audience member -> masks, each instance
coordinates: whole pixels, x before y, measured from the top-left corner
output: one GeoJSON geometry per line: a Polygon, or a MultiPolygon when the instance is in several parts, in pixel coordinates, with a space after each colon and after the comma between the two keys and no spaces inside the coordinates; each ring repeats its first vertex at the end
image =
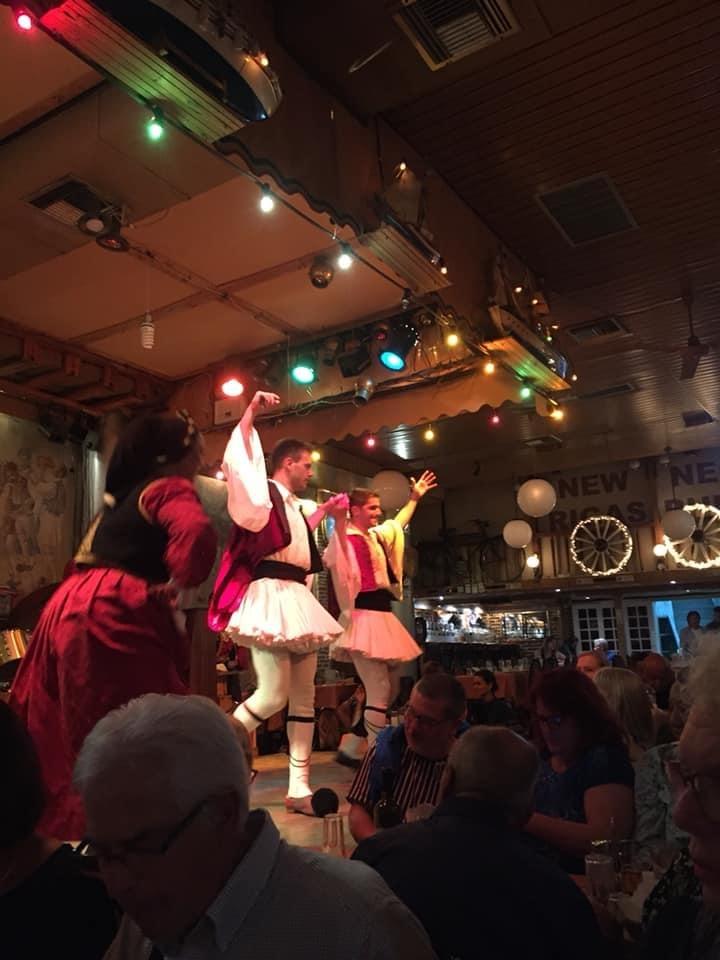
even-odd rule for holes
{"type": "Polygon", "coordinates": [[[644,685],[638,676],[630,670],[615,668],[603,668],[594,676],[594,682],[607,701],[624,734],[625,742],[631,762],[636,763],[655,742],[655,728],[651,703],[644,685]]]}
{"type": "Polygon", "coordinates": [[[634,776],[620,728],[603,696],[589,678],[576,670],[556,670],[542,675],[531,691],[531,701],[537,738],[541,749],[541,769],[535,792],[535,810],[526,827],[527,831],[547,848],[564,868],[573,873],[584,872],[584,857],[595,840],[629,838],[632,834],[634,816],[633,793],[634,776]]]}
{"type": "Polygon", "coordinates": [[[700,614],[696,611],[690,611],[687,615],[687,625],[680,632],[680,652],[687,656],[693,656],[697,653],[697,648],[702,638],[702,631],[700,621],[700,614]]]}
{"type": "Polygon", "coordinates": [[[114,908],[101,882],[84,871],[87,863],[67,845],[40,836],[34,831],[44,810],[45,798],[38,758],[31,740],[21,721],[4,702],[0,702],[0,756],[2,760],[3,779],[0,791],[0,955],[6,960],[68,956],[78,960],[100,960],[113,938],[117,926],[114,908]]]}
{"type": "Polygon", "coordinates": [[[646,955],[649,960],[713,960],[720,955],[720,649],[713,654],[696,658],[691,676],[692,706],[678,748],[678,759],[668,764],[670,780],[675,792],[674,818],[678,827],[690,835],[689,852],[695,875],[701,886],[701,900],[687,892],[670,898],[656,914],[648,932],[646,955]]]}
{"type": "Polygon", "coordinates": [[[657,652],[650,652],[637,662],[636,671],[640,678],[653,695],[658,708],[663,711],[668,711],[670,691],[675,681],[675,675],[666,658],[657,652]]]}
{"type": "Polygon", "coordinates": [[[641,853],[649,855],[654,862],[662,862],[672,858],[672,850],[676,853],[687,845],[688,835],[676,827],[672,815],[672,796],[665,765],[676,758],[677,743],[659,745],[647,751],[635,765],[635,839],[639,846],[641,853]]]}
{"type": "Polygon", "coordinates": [[[516,714],[511,703],[507,700],[497,696],[498,684],[494,672],[488,669],[482,669],[472,679],[472,694],[468,703],[468,722],[474,724],[497,726],[512,726],[516,721],[516,714]]]}
{"type": "Polygon", "coordinates": [[[92,845],[108,890],[126,912],[126,920],[107,957],[143,960],[154,951],[169,957],[250,957],[261,960],[292,954],[294,960],[342,958],[432,958],[432,951],[419,923],[370,869],[341,859],[327,857],[284,843],[266,811],[248,809],[248,772],[241,745],[224,714],[207,698],[148,694],[105,716],[87,737],[77,761],[74,781],[85,804],[92,845]]]}
{"type": "Polygon", "coordinates": [[[421,678],[412,690],[403,723],[395,727],[386,727],[368,752],[352,784],[347,798],[350,803],[349,826],[354,839],[359,842],[374,833],[373,809],[380,796],[385,769],[393,772],[393,798],[404,814],[436,804],[441,780],[448,754],[460,730],[466,707],[464,691],[458,680],[448,674],[432,673],[421,678]]]}
{"type": "Polygon", "coordinates": [[[585,652],[580,654],[577,659],[575,667],[578,671],[593,679],[597,672],[607,666],[607,661],[601,652],[597,651],[585,652]]]}
{"type": "Polygon", "coordinates": [[[362,842],[353,856],[374,867],[424,925],[440,959],[480,957],[544,960],[569,960],[581,953],[588,960],[601,955],[600,935],[589,903],[572,880],[550,861],[531,849],[520,830],[531,812],[533,788],[538,769],[538,758],[534,747],[509,730],[473,728],[460,738],[451,751],[443,780],[441,804],[430,819],[384,831],[362,842]],[[432,882],[429,871],[440,881],[432,882]]]}

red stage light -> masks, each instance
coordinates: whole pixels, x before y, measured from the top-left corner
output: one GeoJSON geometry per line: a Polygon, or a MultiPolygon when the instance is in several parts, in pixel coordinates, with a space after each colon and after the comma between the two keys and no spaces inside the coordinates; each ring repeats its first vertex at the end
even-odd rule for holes
{"type": "Polygon", "coordinates": [[[31,30],[34,24],[31,15],[25,11],[18,11],[15,15],[15,19],[18,29],[26,32],[31,30]]]}
{"type": "Polygon", "coordinates": [[[230,377],[222,383],[221,388],[223,394],[228,397],[240,397],[244,391],[244,386],[236,377],[230,377]]]}

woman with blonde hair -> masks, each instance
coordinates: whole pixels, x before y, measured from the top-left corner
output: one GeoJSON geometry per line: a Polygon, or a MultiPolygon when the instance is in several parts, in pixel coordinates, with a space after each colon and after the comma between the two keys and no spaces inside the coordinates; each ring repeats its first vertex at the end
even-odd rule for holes
{"type": "Polygon", "coordinates": [[[655,745],[655,729],[651,703],[644,685],[638,676],[630,670],[615,668],[603,668],[594,676],[594,682],[607,701],[612,711],[622,728],[631,762],[636,763],[648,749],[655,745]]]}

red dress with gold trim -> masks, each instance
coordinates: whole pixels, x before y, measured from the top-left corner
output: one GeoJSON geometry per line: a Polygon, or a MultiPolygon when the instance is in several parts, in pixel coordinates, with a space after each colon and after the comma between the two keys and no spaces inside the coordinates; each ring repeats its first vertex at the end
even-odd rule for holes
{"type": "Polygon", "coordinates": [[[187,635],[180,627],[174,605],[173,588],[195,587],[209,575],[216,556],[216,535],[190,481],[179,477],[168,477],[135,489],[117,508],[106,509],[92,539],[92,553],[100,543],[103,553],[93,556],[93,566],[75,572],[62,583],[45,607],[12,687],[11,705],[23,719],[38,749],[47,795],[47,807],[39,828],[43,834],[73,841],[82,838],[84,822],[79,796],[72,790],[72,772],[81,744],[96,722],[113,709],[146,692],[187,694],[189,647],[187,635]]]}

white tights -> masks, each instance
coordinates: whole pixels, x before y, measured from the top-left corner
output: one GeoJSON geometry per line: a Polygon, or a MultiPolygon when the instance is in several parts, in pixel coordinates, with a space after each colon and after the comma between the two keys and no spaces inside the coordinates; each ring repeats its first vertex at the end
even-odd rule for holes
{"type": "Polygon", "coordinates": [[[352,661],[365,689],[366,703],[363,717],[368,736],[368,748],[372,745],[381,729],[385,727],[387,710],[397,695],[399,685],[400,665],[389,661],[368,658],[356,652],[352,652],[352,661]]]}
{"type": "Polygon", "coordinates": [[[234,716],[251,733],[261,722],[288,706],[289,712],[287,727],[289,747],[289,778],[288,797],[302,798],[313,794],[309,784],[310,765],[315,717],[314,710],[315,688],[314,682],[317,659],[317,653],[297,654],[281,649],[270,649],[251,647],[251,654],[258,685],[256,691],[235,710],[234,716]]]}

